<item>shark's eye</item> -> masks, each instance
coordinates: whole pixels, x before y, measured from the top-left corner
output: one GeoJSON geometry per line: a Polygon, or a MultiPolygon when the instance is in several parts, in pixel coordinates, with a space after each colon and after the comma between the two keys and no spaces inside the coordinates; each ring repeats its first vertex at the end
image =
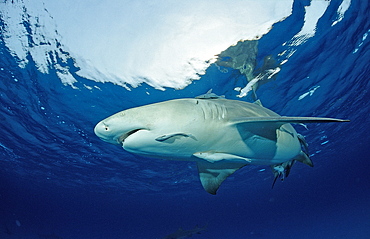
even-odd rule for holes
{"type": "Polygon", "coordinates": [[[108,126],[104,124],[104,127],[107,132],[109,129],[109,127],[108,126]]]}

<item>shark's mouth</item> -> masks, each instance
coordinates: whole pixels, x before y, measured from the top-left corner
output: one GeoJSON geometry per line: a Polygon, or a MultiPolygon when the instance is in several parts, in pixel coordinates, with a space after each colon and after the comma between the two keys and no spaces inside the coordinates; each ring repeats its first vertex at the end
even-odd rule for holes
{"type": "Polygon", "coordinates": [[[131,135],[141,130],[146,130],[142,128],[138,128],[140,129],[135,129],[128,132],[120,136],[117,140],[117,141],[119,144],[123,144],[125,140],[126,139],[131,135]]]}

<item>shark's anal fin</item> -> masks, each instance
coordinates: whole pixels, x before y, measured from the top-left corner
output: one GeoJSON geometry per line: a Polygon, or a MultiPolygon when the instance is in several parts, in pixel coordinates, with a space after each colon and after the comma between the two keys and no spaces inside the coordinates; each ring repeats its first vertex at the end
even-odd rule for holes
{"type": "Polygon", "coordinates": [[[229,176],[239,169],[248,163],[234,163],[236,162],[231,163],[227,161],[220,161],[211,163],[205,160],[197,161],[197,165],[201,183],[204,189],[209,193],[215,195],[222,182],[229,176]]]}
{"type": "Polygon", "coordinates": [[[218,152],[212,151],[207,151],[203,152],[197,152],[192,155],[198,158],[203,159],[211,163],[219,161],[224,160],[235,162],[241,162],[250,163],[251,161],[251,159],[235,155],[227,153],[218,152]]]}
{"type": "Polygon", "coordinates": [[[189,137],[193,139],[195,139],[195,137],[193,135],[185,133],[179,132],[177,133],[173,133],[162,135],[156,138],[155,140],[158,141],[164,141],[177,136],[184,137],[189,137]]]}

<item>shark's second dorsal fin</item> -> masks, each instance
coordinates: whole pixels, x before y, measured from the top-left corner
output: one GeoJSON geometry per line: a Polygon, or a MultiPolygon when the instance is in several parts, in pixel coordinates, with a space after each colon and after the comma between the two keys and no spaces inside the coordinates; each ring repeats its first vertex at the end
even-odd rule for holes
{"type": "Polygon", "coordinates": [[[201,183],[204,189],[209,193],[215,195],[222,182],[229,176],[239,169],[248,163],[232,163],[224,161],[220,161],[212,163],[205,161],[201,160],[197,161],[197,165],[201,183]]]}
{"type": "Polygon", "coordinates": [[[263,107],[262,103],[260,99],[257,99],[257,100],[253,102],[253,103],[262,107],[263,107]]]}
{"type": "Polygon", "coordinates": [[[219,95],[214,94],[216,93],[212,93],[212,89],[211,89],[205,94],[200,95],[194,98],[199,99],[216,99],[223,98],[224,100],[225,96],[223,95],[219,96],[219,95]]]}

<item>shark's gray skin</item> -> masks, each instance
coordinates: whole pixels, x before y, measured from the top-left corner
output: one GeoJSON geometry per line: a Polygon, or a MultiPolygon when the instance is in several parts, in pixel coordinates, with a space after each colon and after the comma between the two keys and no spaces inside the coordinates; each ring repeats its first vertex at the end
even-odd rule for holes
{"type": "Polygon", "coordinates": [[[99,138],[106,142],[122,146],[124,150],[131,153],[149,157],[196,162],[201,182],[204,188],[208,193],[215,194],[222,182],[230,175],[242,167],[250,164],[255,165],[271,165],[275,179],[288,176],[291,167],[296,160],[312,166],[312,163],[304,149],[307,148],[302,136],[298,135],[290,123],[346,122],[347,120],[328,118],[302,117],[283,117],[264,107],[259,102],[253,103],[226,99],[221,97],[203,97],[199,99],[188,98],[166,101],[125,110],[115,114],[103,120],[96,125],[94,131],[99,138]]]}
{"type": "Polygon", "coordinates": [[[168,235],[162,238],[163,239],[182,239],[192,237],[192,236],[198,234],[202,234],[200,233],[206,230],[206,226],[201,228],[201,227],[196,226],[194,229],[186,230],[182,230],[184,229],[180,228],[175,232],[168,235]]]}

